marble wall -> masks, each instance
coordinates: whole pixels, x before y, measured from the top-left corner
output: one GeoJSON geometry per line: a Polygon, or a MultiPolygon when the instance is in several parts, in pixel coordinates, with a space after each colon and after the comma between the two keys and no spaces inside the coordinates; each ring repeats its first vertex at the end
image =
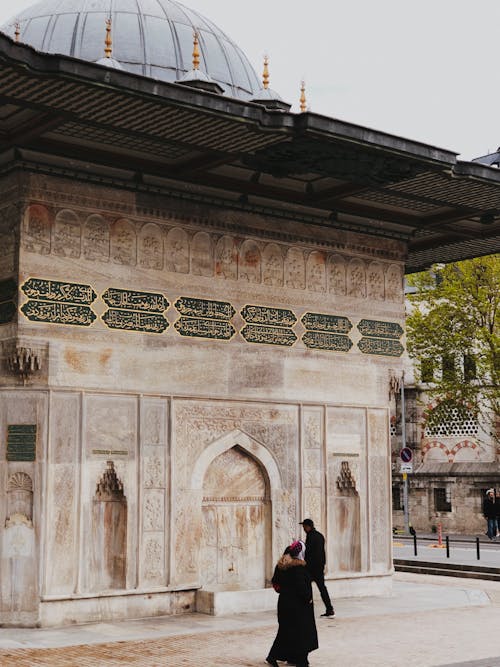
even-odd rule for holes
{"type": "MultiPolygon", "coordinates": [[[[373,580],[389,581],[391,571],[388,394],[389,369],[397,368],[403,353],[402,244],[338,230],[310,230],[305,224],[280,222],[279,227],[258,216],[165,201],[158,208],[140,206],[136,195],[33,176],[24,183],[16,293],[19,300],[15,334],[2,346],[1,393],[0,428],[36,425],[37,439],[34,461],[10,461],[0,477],[0,582],[7,599],[13,599],[8,524],[14,496],[7,491],[12,473],[24,473],[32,479],[32,518],[24,496],[23,530],[32,530],[26,557],[41,565],[30,582],[20,584],[25,600],[1,607],[4,621],[19,622],[21,612],[45,625],[104,618],[192,611],[195,589],[240,590],[268,585],[274,563],[289,541],[301,535],[299,519],[310,515],[328,539],[328,575],[332,581],[356,582],[356,592],[367,592],[373,580]],[[23,373],[11,362],[21,347],[39,351],[42,368],[34,366],[23,373]],[[110,510],[112,499],[121,506],[110,510]]],[[[9,456],[8,443],[1,442],[1,460],[9,456]]]]}

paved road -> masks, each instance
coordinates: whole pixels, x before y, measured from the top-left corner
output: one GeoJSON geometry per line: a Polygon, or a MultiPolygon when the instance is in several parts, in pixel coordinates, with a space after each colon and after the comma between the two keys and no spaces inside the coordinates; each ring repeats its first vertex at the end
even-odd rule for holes
{"type": "Polygon", "coordinates": [[[433,561],[483,566],[500,568],[500,543],[480,543],[480,560],[477,559],[476,547],[475,543],[466,543],[462,541],[452,540],[450,544],[450,558],[447,558],[445,548],[437,548],[437,540],[430,541],[422,540],[417,540],[417,557],[414,556],[414,551],[413,540],[397,537],[393,541],[393,552],[394,558],[398,558],[425,561],[433,561]]]}
{"type": "MultiPolygon", "coordinates": [[[[500,645],[498,640],[500,623],[500,583],[455,579],[398,573],[395,577],[394,594],[390,597],[336,600],[337,617],[333,619],[318,619],[320,649],[310,655],[311,667],[483,667],[500,667],[500,645]]],[[[276,631],[274,613],[263,614],[244,614],[228,618],[218,618],[196,615],[120,623],[107,623],[61,629],[33,630],[0,629],[0,667],[118,667],[265,667],[264,658],[276,631]]],[[[322,611],[319,603],[317,613],[322,611]]]]}

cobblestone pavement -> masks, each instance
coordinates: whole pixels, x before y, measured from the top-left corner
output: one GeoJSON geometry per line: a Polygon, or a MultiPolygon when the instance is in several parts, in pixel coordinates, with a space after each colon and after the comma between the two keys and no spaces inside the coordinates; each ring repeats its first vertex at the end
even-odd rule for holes
{"type": "MultiPolygon", "coordinates": [[[[317,619],[320,649],[310,655],[311,667],[459,667],[500,667],[500,645],[498,640],[500,624],[500,583],[483,582],[417,575],[405,575],[401,573],[396,576],[400,582],[407,582],[401,589],[401,600],[371,599],[354,603],[338,601],[338,617],[331,619],[317,619]],[[418,587],[408,582],[424,582],[425,596],[418,596],[418,587]],[[488,596],[481,598],[478,593],[482,585],[488,596]],[[460,603],[458,592],[466,595],[460,603]],[[446,598],[450,607],[446,608],[446,598]]],[[[237,630],[227,630],[229,620],[215,619],[215,623],[220,625],[220,631],[200,631],[189,634],[151,637],[134,641],[121,641],[49,648],[5,648],[0,651],[0,667],[164,667],[265,667],[264,658],[277,630],[271,616],[265,619],[265,625],[257,625],[253,615],[248,615],[248,623],[237,630]]],[[[125,638],[127,634],[125,629],[116,638],[125,638]]]]}

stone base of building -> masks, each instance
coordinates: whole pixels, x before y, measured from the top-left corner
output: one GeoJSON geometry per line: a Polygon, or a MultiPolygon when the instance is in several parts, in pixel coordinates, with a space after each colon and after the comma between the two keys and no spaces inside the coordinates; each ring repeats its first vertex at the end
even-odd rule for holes
{"type": "MultiPolygon", "coordinates": [[[[270,611],[276,609],[277,595],[272,587],[258,590],[240,591],[212,591],[200,589],[196,593],[196,612],[218,616],[249,612],[270,611]]],[[[378,576],[354,575],[328,580],[327,585],[332,599],[349,597],[384,596],[392,594],[392,576],[387,574],[378,576]]],[[[321,601],[317,588],[313,585],[315,603],[321,605],[321,601]]]]}
{"type": "MultiPolygon", "coordinates": [[[[159,616],[177,615],[194,612],[196,608],[195,601],[196,591],[192,590],[174,591],[130,593],[103,595],[92,597],[45,599],[40,603],[38,618],[31,623],[25,623],[23,627],[52,627],[68,625],[109,621],[120,621],[159,616]]],[[[3,625],[21,626],[17,619],[3,625]]]]}

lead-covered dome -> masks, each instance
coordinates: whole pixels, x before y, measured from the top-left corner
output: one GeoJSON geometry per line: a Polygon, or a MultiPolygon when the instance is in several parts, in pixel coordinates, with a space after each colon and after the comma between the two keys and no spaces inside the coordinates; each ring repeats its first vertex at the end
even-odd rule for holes
{"type": "Polygon", "coordinates": [[[200,67],[215,81],[221,85],[226,95],[248,99],[260,88],[255,72],[241,49],[213,23],[198,13],[173,0],[42,0],[9,21],[1,30],[13,37],[15,20],[20,21],[20,40],[43,52],[67,55],[93,62],[99,61],[104,55],[105,23],[106,17],[112,17],[113,58],[125,70],[141,75],[171,82],[178,80],[192,68],[193,32],[198,31],[201,56],[200,67]]]}

